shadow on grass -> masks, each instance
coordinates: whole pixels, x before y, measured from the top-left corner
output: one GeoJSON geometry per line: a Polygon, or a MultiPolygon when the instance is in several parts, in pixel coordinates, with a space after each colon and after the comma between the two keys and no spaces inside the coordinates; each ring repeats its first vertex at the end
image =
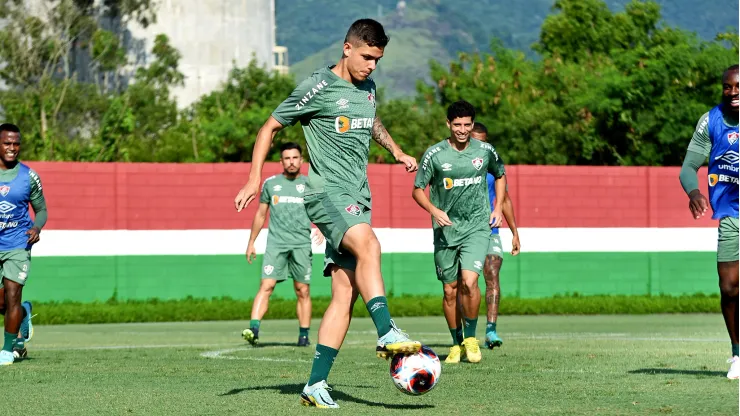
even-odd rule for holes
{"type": "MultiPolygon", "coordinates": [[[[403,410],[430,409],[435,407],[431,405],[419,405],[399,404],[377,403],[357,398],[337,390],[333,390],[330,394],[335,401],[339,402],[341,407],[341,402],[351,402],[373,407],[381,407],[386,409],[403,410]]],[[[263,391],[274,390],[281,394],[290,395],[295,395],[297,400],[304,387],[304,384],[285,384],[281,385],[259,386],[253,387],[233,389],[218,396],[227,396],[239,394],[252,391],[263,391]]],[[[370,386],[343,386],[354,388],[370,388],[370,386]]],[[[341,388],[342,384],[334,386],[341,388]]]]}
{"type": "Polygon", "coordinates": [[[628,371],[629,374],[638,374],[661,375],[688,375],[709,376],[716,377],[721,376],[725,376],[727,373],[720,371],[698,370],[683,370],[679,369],[657,368],[644,368],[640,369],[628,371]]]}

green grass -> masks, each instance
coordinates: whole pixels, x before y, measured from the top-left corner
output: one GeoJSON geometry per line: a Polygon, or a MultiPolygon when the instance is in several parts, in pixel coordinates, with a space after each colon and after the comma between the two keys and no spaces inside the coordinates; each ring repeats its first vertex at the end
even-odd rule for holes
{"type": "MultiPolygon", "coordinates": [[[[729,345],[720,314],[703,315],[577,316],[504,316],[498,324],[505,346],[494,351],[484,350],[481,364],[444,365],[438,387],[422,397],[408,397],[393,388],[388,373],[388,363],[374,358],[375,333],[370,319],[355,319],[329,379],[341,409],[331,414],[375,415],[382,414],[610,415],[645,414],[720,415],[737,414],[738,384],[725,378],[729,345]]],[[[296,414],[302,411],[297,398],[310,370],[313,348],[299,349],[293,346],[298,334],[295,320],[271,320],[262,322],[261,347],[252,349],[239,338],[246,321],[38,326],[29,348],[30,359],[2,369],[5,408],[27,415],[165,415],[296,414]]],[[[445,356],[450,337],[442,317],[398,318],[399,325],[445,356]]],[[[312,322],[311,339],[315,343],[318,321],[312,322]]]]}
{"type": "MultiPolygon", "coordinates": [[[[113,300],[101,303],[53,302],[34,302],[35,323],[40,324],[69,324],[215,321],[249,319],[252,302],[227,298],[201,299],[188,298],[179,300],[117,301],[113,300]]],[[[668,296],[582,296],[574,295],[535,299],[505,298],[499,310],[502,315],[574,315],[678,313],[716,313],[719,309],[719,299],[718,295],[708,296],[700,294],[676,297],[668,296]]],[[[392,296],[387,299],[395,317],[442,316],[440,296],[392,296]]],[[[295,300],[275,298],[270,299],[267,319],[291,319],[295,317],[295,300]]],[[[329,303],[329,298],[317,297],[312,299],[312,317],[321,318],[329,303]]],[[[353,315],[357,317],[369,317],[367,310],[363,302],[356,302],[353,315]]],[[[486,306],[482,301],[480,313],[485,314],[486,306]]]]}

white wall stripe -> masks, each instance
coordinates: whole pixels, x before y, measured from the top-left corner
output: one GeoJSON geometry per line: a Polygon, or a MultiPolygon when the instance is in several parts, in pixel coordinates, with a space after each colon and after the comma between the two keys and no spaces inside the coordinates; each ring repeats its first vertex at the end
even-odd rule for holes
{"type": "MultiPolygon", "coordinates": [[[[97,230],[91,231],[69,230],[46,230],[41,233],[41,241],[33,248],[33,257],[60,256],[161,255],[216,255],[245,253],[249,237],[249,230],[97,230]]],[[[716,250],[717,230],[713,228],[521,228],[520,235],[523,252],[710,252],[716,250]]],[[[400,229],[381,228],[375,229],[384,253],[433,253],[432,229],[400,229]]],[[[264,253],[268,233],[264,229],[255,243],[258,253],[264,253]]],[[[511,250],[511,234],[508,230],[500,230],[505,251],[511,250]]],[[[313,246],[314,253],[323,253],[325,245],[313,246]]]]}

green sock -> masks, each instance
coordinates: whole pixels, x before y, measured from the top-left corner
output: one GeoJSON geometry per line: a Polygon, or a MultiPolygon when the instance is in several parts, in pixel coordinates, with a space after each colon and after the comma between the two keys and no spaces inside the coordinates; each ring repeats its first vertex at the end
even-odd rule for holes
{"type": "Polygon", "coordinates": [[[387,300],[385,296],[378,296],[367,302],[366,306],[376,327],[378,336],[381,337],[391,331],[391,319],[387,304],[387,300]]]}
{"type": "Polygon", "coordinates": [[[305,327],[299,327],[299,337],[308,337],[309,333],[309,329],[308,327],[304,328],[305,327]]]}
{"type": "Polygon", "coordinates": [[[336,357],[339,351],[325,345],[317,344],[315,355],[308,384],[309,386],[323,380],[326,380],[336,357]]]}
{"type": "Polygon", "coordinates": [[[737,356],[740,355],[739,351],[740,347],[740,344],[732,344],[732,354],[733,356],[737,356]]]}
{"type": "Polygon", "coordinates": [[[478,318],[477,316],[474,318],[470,319],[466,317],[464,317],[464,330],[463,328],[465,338],[475,337],[478,318]]]}
{"type": "Polygon", "coordinates": [[[13,346],[17,337],[17,334],[16,334],[5,332],[4,335],[4,342],[2,350],[5,351],[12,352],[13,350],[13,346]]]}
{"type": "Polygon", "coordinates": [[[488,321],[487,320],[486,330],[487,334],[489,332],[495,332],[496,330],[496,322],[488,321]]]}
{"type": "Polygon", "coordinates": [[[452,345],[459,345],[460,343],[458,340],[458,328],[449,328],[450,333],[452,337],[452,345]]]}
{"type": "Polygon", "coordinates": [[[250,322],[250,329],[253,328],[259,329],[260,325],[260,320],[254,319],[253,318],[250,322]]]}
{"type": "Polygon", "coordinates": [[[463,340],[464,340],[463,331],[462,327],[458,327],[456,330],[456,334],[457,344],[462,344],[463,340]]]}

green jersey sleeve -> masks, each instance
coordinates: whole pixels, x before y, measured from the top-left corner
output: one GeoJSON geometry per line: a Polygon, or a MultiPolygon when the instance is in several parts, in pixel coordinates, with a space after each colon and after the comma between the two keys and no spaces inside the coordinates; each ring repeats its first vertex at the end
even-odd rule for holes
{"type": "Polygon", "coordinates": [[[267,178],[263,183],[262,190],[260,196],[260,203],[270,203],[270,197],[268,189],[268,182],[270,178],[267,178]]]}
{"type": "Polygon", "coordinates": [[[421,165],[417,171],[415,176],[414,187],[417,188],[424,189],[428,186],[431,181],[433,177],[434,172],[433,161],[432,162],[433,156],[440,149],[437,147],[430,147],[424,154],[421,160],[421,165]]]}
{"type": "Polygon", "coordinates": [[[709,113],[707,112],[700,118],[698,122],[691,140],[688,146],[688,151],[694,152],[702,155],[705,157],[709,156],[711,149],[711,141],[709,135],[708,129],[709,113]]]}
{"type": "Polygon", "coordinates": [[[488,171],[490,173],[497,179],[505,175],[505,171],[504,164],[502,160],[496,151],[494,147],[486,143],[485,144],[485,148],[489,150],[488,171]]]}
{"type": "Polygon", "coordinates": [[[42,229],[46,222],[48,217],[46,204],[45,201],[42,184],[39,176],[32,168],[29,172],[31,188],[30,197],[30,202],[35,215],[34,226],[42,229]]]}
{"type": "Polygon", "coordinates": [[[328,81],[320,72],[316,72],[297,86],[288,98],[283,101],[273,112],[272,115],[281,125],[286,126],[293,125],[300,120],[308,119],[317,114],[321,109],[322,105],[321,100],[323,91],[329,87],[328,81]]]}

